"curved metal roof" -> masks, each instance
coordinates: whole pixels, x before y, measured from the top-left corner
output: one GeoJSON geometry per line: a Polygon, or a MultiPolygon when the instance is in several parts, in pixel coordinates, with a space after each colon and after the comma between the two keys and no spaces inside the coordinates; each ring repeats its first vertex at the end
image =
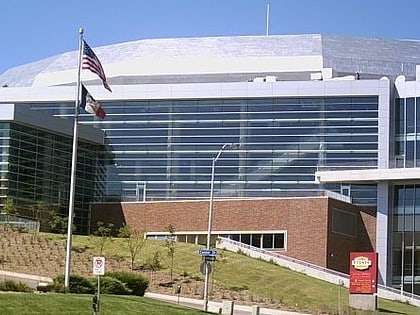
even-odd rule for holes
{"type": "MultiPolygon", "coordinates": [[[[394,77],[403,74],[408,78],[415,78],[415,65],[420,63],[420,42],[409,40],[390,40],[366,38],[350,38],[317,34],[300,35],[240,36],[189,38],[147,39],[128,42],[93,48],[103,64],[110,83],[119,85],[147,83],[231,81],[240,81],[256,75],[275,75],[282,79],[305,79],[308,73],[326,68],[332,68],[336,74],[351,74],[358,72],[371,77],[387,76],[394,77]],[[306,73],[305,76],[293,77],[292,73],[306,73]]],[[[0,86],[23,87],[61,85],[72,85],[76,82],[77,51],[72,51],[9,69],[0,75],[0,86]]],[[[95,77],[90,76],[86,80],[97,81],[95,77]]]]}

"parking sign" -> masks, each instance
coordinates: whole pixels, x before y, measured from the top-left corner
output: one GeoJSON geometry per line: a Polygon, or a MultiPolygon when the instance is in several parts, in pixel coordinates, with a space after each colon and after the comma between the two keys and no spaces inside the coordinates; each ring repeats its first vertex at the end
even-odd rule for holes
{"type": "Polygon", "coordinates": [[[105,257],[93,257],[93,275],[104,275],[105,271],[105,257]]]}

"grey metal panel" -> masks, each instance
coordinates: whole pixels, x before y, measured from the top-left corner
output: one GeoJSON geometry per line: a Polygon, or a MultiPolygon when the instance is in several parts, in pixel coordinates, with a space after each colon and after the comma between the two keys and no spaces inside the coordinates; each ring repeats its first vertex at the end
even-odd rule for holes
{"type": "MultiPolygon", "coordinates": [[[[230,82],[208,83],[162,84],[153,84],[113,86],[113,93],[110,93],[101,86],[89,86],[89,92],[100,102],[108,102],[126,100],[166,99],[187,98],[213,98],[236,97],[308,96],[373,95],[382,95],[385,99],[390,83],[386,80],[326,80],[322,81],[298,81],[264,82],[230,82]]],[[[11,103],[36,102],[53,102],[60,101],[65,102],[74,101],[75,87],[39,87],[37,88],[0,88],[0,102],[11,103]]]]}
{"type": "MultiPolygon", "coordinates": [[[[321,45],[321,35],[284,35],[280,36],[244,36],[222,37],[183,38],[161,39],[148,39],[128,42],[93,48],[103,64],[118,62],[152,56],[156,57],[209,56],[217,57],[274,56],[297,56],[320,55],[322,50],[321,45]]],[[[31,86],[37,74],[77,68],[77,51],[72,51],[32,63],[12,68],[0,75],[0,86],[6,84],[10,86],[31,86]]]]}
{"type": "Polygon", "coordinates": [[[390,97],[391,93],[391,82],[387,80],[381,80],[380,82],[386,85],[378,89],[379,93],[378,132],[378,169],[388,169],[390,160],[391,151],[390,147],[392,147],[391,133],[391,101],[390,97]]]}
{"type": "MultiPolygon", "coordinates": [[[[343,75],[359,72],[363,78],[378,78],[382,76],[388,76],[392,78],[403,73],[409,78],[415,78],[415,65],[420,63],[420,42],[411,40],[389,40],[370,38],[353,38],[323,35],[319,34],[305,34],[301,35],[243,36],[188,38],[154,39],[147,39],[122,43],[99,47],[95,47],[95,51],[104,65],[122,62],[140,58],[155,57],[203,57],[230,58],[253,57],[281,57],[322,56],[325,68],[333,68],[335,73],[343,75]]],[[[77,62],[77,51],[72,51],[32,63],[12,68],[0,75],[0,86],[31,86],[37,75],[76,68],[77,62]]],[[[206,75],[192,72],[190,77],[185,75],[175,76],[156,75],[144,77],[140,75],[121,76],[115,75],[109,79],[111,84],[120,85],[146,83],[209,82],[244,81],[253,76],[249,73],[211,74],[206,75]]],[[[297,73],[297,80],[309,80],[308,73],[297,73]]],[[[283,80],[293,79],[293,73],[279,73],[283,80]]],[[[254,75],[271,75],[276,74],[256,71],[254,75]]],[[[99,80],[92,83],[100,84],[99,80]]]]}
{"type": "MultiPolygon", "coordinates": [[[[49,115],[45,115],[36,111],[28,110],[27,106],[16,104],[2,104],[0,107],[0,121],[14,121],[26,125],[35,127],[39,129],[49,130],[50,131],[63,134],[70,137],[73,137],[73,120],[62,119],[53,117],[49,115]]],[[[104,134],[100,129],[78,124],[79,137],[84,140],[95,143],[102,144],[104,143],[104,134]]]]}
{"type": "Polygon", "coordinates": [[[379,74],[388,75],[393,77],[402,74],[412,78],[415,78],[415,65],[420,63],[420,42],[411,40],[389,40],[373,38],[366,38],[358,37],[350,38],[334,36],[322,36],[322,41],[324,61],[324,67],[328,67],[336,69],[341,72],[353,73],[358,71],[362,74],[379,74]]]}
{"type": "Polygon", "coordinates": [[[33,81],[38,74],[46,70],[50,64],[56,60],[61,58],[61,54],[56,56],[52,57],[38,61],[32,63],[11,68],[7,70],[2,74],[0,76],[0,86],[6,85],[10,87],[28,87],[32,86],[33,81]]]}

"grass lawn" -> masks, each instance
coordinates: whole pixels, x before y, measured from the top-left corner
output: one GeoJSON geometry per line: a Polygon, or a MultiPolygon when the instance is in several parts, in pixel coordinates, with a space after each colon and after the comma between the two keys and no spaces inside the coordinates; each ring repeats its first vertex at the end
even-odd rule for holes
{"type": "MultiPolygon", "coordinates": [[[[217,261],[213,263],[213,271],[210,279],[212,284],[227,291],[236,293],[247,299],[252,298],[256,305],[263,299],[282,305],[284,309],[288,309],[316,314],[337,314],[339,308],[348,312],[348,303],[349,297],[347,288],[313,278],[278,265],[258,259],[253,259],[243,254],[231,252],[218,248],[217,261]]],[[[92,296],[74,295],[56,295],[52,294],[42,295],[9,295],[0,294],[0,315],[7,314],[92,314],[91,304],[92,296]],[[54,311],[53,313],[45,313],[45,307],[54,311]],[[42,312],[37,307],[43,307],[42,312]]],[[[168,315],[185,314],[201,314],[200,310],[191,310],[191,313],[184,309],[177,313],[176,305],[165,304],[139,297],[109,296],[104,296],[102,305],[101,314],[163,314],[168,315]],[[159,305],[145,311],[143,307],[150,304],[159,305]]],[[[204,246],[181,243],[177,243],[174,254],[173,272],[175,283],[187,275],[195,279],[205,280],[200,271],[201,257],[197,251],[204,246]]],[[[158,252],[162,268],[161,271],[169,274],[170,269],[168,255],[168,249],[163,241],[156,241],[148,240],[138,254],[135,260],[136,265],[142,266],[158,252]]],[[[351,311],[351,314],[397,314],[420,315],[420,308],[394,301],[378,299],[378,312],[372,313],[351,311]]],[[[114,238],[107,242],[102,255],[109,259],[130,261],[130,254],[124,239],[114,238]]],[[[91,265],[91,257],[99,255],[98,248],[98,240],[94,237],[74,235],[73,240],[73,247],[81,248],[87,255],[91,265]]],[[[65,241],[62,235],[45,234],[41,233],[42,237],[52,238],[61,241],[65,241]]],[[[235,304],[242,304],[239,299],[235,304]]]]}
{"type": "MultiPolygon", "coordinates": [[[[22,293],[0,293],[0,314],[5,315],[31,315],[35,314],[50,315],[62,314],[71,315],[93,315],[92,304],[92,295],[66,294],[44,294],[22,293]]],[[[150,315],[193,315],[204,314],[207,312],[166,303],[143,297],[107,295],[101,295],[100,315],[129,315],[133,314],[150,315]]]]}

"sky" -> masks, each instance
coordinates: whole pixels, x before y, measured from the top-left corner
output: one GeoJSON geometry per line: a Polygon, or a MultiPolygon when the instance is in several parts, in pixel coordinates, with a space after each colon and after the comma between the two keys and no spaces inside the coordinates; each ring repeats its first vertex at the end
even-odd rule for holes
{"type": "Polygon", "coordinates": [[[220,36],[267,35],[267,5],[269,5],[269,35],[297,34],[316,34],[380,38],[385,39],[409,39],[420,40],[420,0],[117,0],[10,0],[1,2],[0,11],[0,26],[3,30],[0,34],[0,74],[10,68],[78,49],[79,29],[83,27],[85,39],[92,48],[139,39],[220,36]]]}

